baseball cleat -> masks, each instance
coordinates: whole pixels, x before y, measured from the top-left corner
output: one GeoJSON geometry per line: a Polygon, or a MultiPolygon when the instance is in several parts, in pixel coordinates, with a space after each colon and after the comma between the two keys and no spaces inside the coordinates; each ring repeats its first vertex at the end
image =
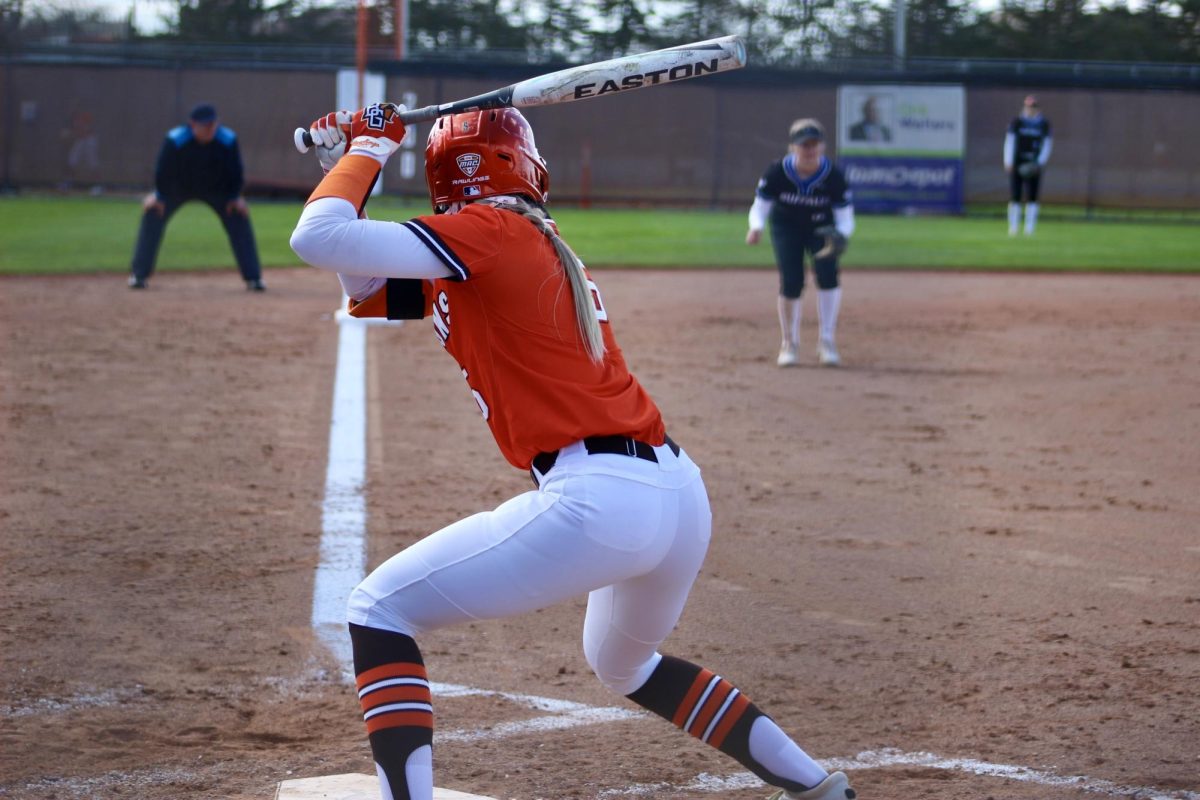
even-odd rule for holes
{"type": "Polygon", "coordinates": [[[148,285],[146,280],[133,275],[128,278],[128,286],[132,289],[146,289],[148,285]]]}
{"type": "Polygon", "coordinates": [[[262,292],[266,289],[265,285],[261,279],[246,280],[246,287],[248,291],[262,292]]]}
{"type": "Polygon", "coordinates": [[[818,353],[819,363],[824,366],[840,366],[840,357],[835,346],[833,341],[829,339],[821,339],[818,345],[818,353]]]}
{"type": "Polygon", "coordinates": [[[785,344],[781,348],[777,360],[777,366],[782,367],[795,366],[798,362],[797,347],[785,344]]]}
{"type": "Polygon", "coordinates": [[[830,774],[818,785],[806,791],[799,793],[790,793],[779,789],[765,800],[855,800],[857,794],[849,785],[848,779],[843,772],[838,771],[830,774]]]}

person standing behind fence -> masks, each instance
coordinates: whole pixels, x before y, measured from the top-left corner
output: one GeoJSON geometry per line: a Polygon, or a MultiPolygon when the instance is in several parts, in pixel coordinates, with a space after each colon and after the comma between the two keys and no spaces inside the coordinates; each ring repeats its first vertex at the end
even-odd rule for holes
{"type": "Polygon", "coordinates": [[[1010,179],[1011,198],[1008,208],[1009,236],[1015,236],[1019,233],[1021,218],[1021,202],[1025,201],[1025,218],[1024,233],[1031,236],[1035,231],[1039,210],[1038,200],[1041,174],[1050,156],[1052,144],[1050,123],[1041,112],[1036,97],[1030,94],[1024,100],[1022,111],[1010,124],[1004,141],[1003,162],[1010,179]]]}
{"type": "Polygon", "coordinates": [[[263,291],[265,287],[248,209],[242,194],[244,182],[243,166],[236,134],[230,129],[218,124],[216,108],[208,104],[200,104],[191,111],[188,122],[169,131],[159,152],[155,172],[155,191],[144,199],[142,217],[128,282],[131,289],[146,289],[153,270],[168,220],[185,202],[199,200],[209,205],[219,217],[229,238],[240,272],[248,290],[263,291]]]}
{"type": "Polygon", "coordinates": [[[780,291],[777,304],[782,340],[776,365],[785,367],[797,365],[806,251],[811,254],[818,290],[818,312],[819,324],[818,359],[823,366],[837,366],[841,361],[834,341],[841,299],[838,260],[854,230],[855,223],[850,191],[843,173],[825,156],[824,129],[817,120],[808,118],[795,121],[789,130],[790,144],[788,155],[769,166],[758,183],[755,199],[750,210],[746,243],[753,246],[760,241],[763,228],[770,221],[772,242],[780,275],[780,291]]]}

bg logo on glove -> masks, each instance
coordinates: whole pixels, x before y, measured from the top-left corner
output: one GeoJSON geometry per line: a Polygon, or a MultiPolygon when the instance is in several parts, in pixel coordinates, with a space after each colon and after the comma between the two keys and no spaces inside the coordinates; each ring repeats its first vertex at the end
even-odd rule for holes
{"type": "Polygon", "coordinates": [[[374,130],[383,131],[395,115],[396,111],[396,107],[392,104],[377,104],[368,105],[363,112],[363,121],[368,129],[374,130]]]}
{"type": "Polygon", "coordinates": [[[401,116],[406,107],[388,103],[376,103],[365,107],[357,112],[351,121],[350,129],[351,137],[349,152],[371,156],[382,164],[386,162],[387,158],[398,149],[406,134],[406,127],[401,116]]]}

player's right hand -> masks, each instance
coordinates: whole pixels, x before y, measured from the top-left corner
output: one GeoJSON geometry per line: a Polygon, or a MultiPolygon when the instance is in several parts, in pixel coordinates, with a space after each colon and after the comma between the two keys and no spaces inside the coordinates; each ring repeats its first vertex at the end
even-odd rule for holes
{"type": "Polygon", "coordinates": [[[350,144],[348,152],[370,156],[383,164],[400,146],[406,134],[406,128],[399,115],[402,111],[406,110],[405,106],[388,103],[376,103],[359,110],[354,114],[350,123],[350,144]]]}
{"type": "Polygon", "coordinates": [[[757,245],[761,239],[762,230],[757,229],[748,229],[745,240],[747,245],[757,245]]]}
{"type": "Polygon", "coordinates": [[[165,212],[165,204],[158,197],[156,193],[152,192],[144,197],[142,203],[143,210],[147,212],[152,210],[160,216],[164,216],[165,212]]]}
{"type": "Polygon", "coordinates": [[[324,173],[328,173],[347,150],[350,134],[351,113],[347,111],[332,112],[310,124],[310,135],[317,153],[318,159],[324,173]]]}

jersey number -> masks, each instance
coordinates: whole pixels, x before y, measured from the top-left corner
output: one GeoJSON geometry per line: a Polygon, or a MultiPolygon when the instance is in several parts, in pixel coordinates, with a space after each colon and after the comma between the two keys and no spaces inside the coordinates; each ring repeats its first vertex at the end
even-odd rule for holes
{"type": "Polygon", "coordinates": [[[464,379],[467,380],[469,388],[485,421],[489,419],[490,413],[490,408],[480,392],[470,385],[468,371],[465,368],[461,369],[464,379]]]}
{"type": "Polygon", "coordinates": [[[598,321],[607,322],[608,320],[607,312],[604,306],[598,287],[595,282],[589,279],[587,282],[588,287],[593,298],[596,313],[598,321]]]}

